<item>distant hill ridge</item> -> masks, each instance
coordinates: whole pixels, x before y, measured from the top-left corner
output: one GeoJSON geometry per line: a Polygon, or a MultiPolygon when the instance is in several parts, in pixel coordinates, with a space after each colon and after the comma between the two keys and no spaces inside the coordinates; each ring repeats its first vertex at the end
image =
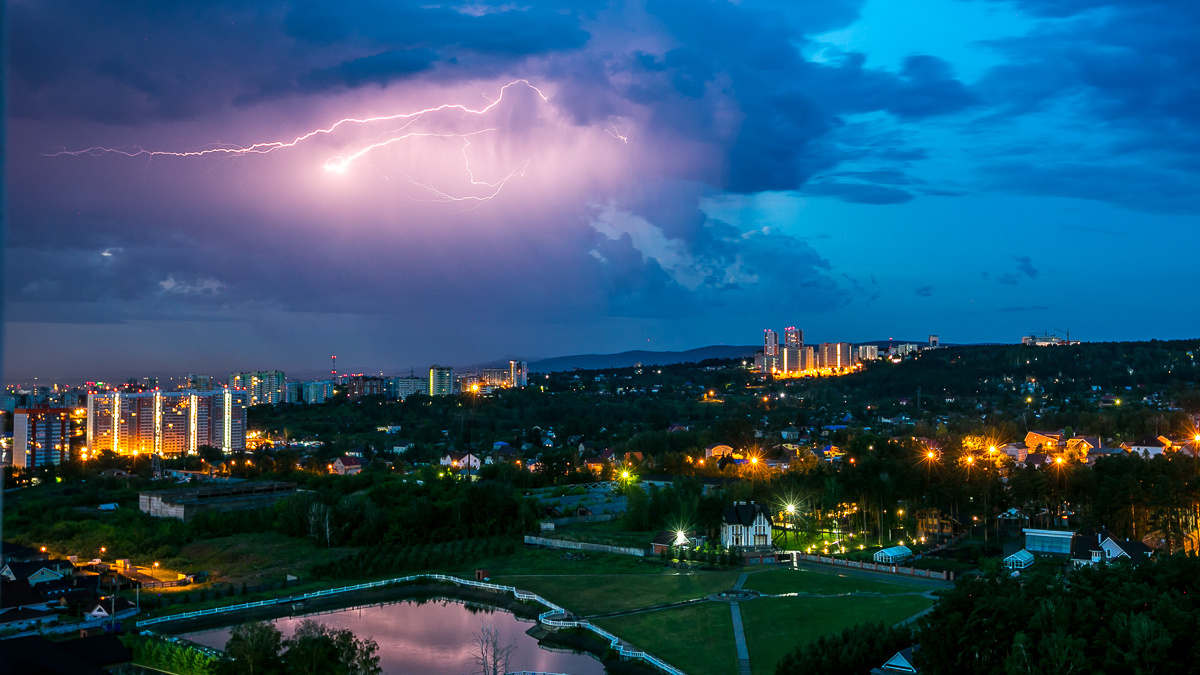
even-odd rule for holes
{"type": "Polygon", "coordinates": [[[659,351],[635,350],[611,354],[592,354],[555,357],[531,361],[528,366],[531,372],[545,373],[578,369],[592,370],[631,367],[639,363],[646,365],[668,365],[681,363],[696,362],[717,358],[723,359],[750,358],[761,348],[757,346],[714,345],[683,351],[659,351]]]}

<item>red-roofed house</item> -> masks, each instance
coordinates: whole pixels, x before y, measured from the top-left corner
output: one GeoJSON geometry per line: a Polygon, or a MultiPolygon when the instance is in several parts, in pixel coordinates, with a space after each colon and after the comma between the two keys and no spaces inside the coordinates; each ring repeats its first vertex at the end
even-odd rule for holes
{"type": "Polygon", "coordinates": [[[333,464],[333,472],[342,475],[352,475],[360,473],[363,467],[363,463],[360,458],[348,457],[339,457],[333,464]]]}

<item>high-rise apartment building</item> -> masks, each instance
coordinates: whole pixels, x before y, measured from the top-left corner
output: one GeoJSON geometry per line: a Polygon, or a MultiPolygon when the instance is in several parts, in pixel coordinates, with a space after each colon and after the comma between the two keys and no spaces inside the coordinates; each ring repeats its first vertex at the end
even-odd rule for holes
{"type": "Polygon", "coordinates": [[[303,382],[302,393],[302,399],[305,404],[322,404],[329,400],[333,395],[336,386],[334,381],[330,380],[324,380],[322,381],[309,381],[303,382]]]}
{"type": "Polygon", "coordinates": [[[283,371],[269,371],[235,372],[230,374],[228,382],[230,388],[247,390],[249,405],[273,404],[282,403],[285,399],[284,389],[285,385],[285,377],[283,371]]]}
{"type": "Polygon", "coordinates": [[[176,455],[196,451],[202,444],[217,447],[227,452],[245,450],[246,408],[246,391],[223,388],[215,391],[194,391],[129,393],[120,391],[94,392],[88,395],[87,416],[87,439],[89,451],[95,454],[107,450],[123,454],[151,454],[176,455]]]}
{"type": "Polygon", "coordinates": [[[512,360],[509,362],[510,386],[520,388],[527,386],[529,370],[527,362],[512,360]]]}
{"type": "Polygon", "coordinates": [[[380,377],[357,375],[353,375],[348,379],[347,386],[347,395],[349,400],[358,400],[366,396],[383,396],[386,391],[386,383],[384,379],[380,377]]]}
{"type": "Polygon", "coordinates": [[[851,353],[852,345],[849,343],[840,342],[838,343],[822,343],[820,346],[820,354],[819,359],[821,368],[837,370],[849,368],[852,366],[851,353]]]}
{"type": "Polygon", "coordinates": [[[764,356],[779,356],[779,347],[778,334],[774,331],[770,329],[764,329],[764,356]]]}
{"type": "Polygon", "coordinates": [[[804,343],[803,330],[793,327],[789,327],[785,329],[785,340],[784,344],[787,346],[802,346],[804,343]]]}
{"type": "Polygon", "coordinates": [[[188,374],[186,389],[197,391],[211,391],[213,388],[212,376],[205,374],[194,374],[188,374]]]}
{"type": "Polygon", "coordinates": [[[482,384],[490,388],[502,388],[511,386],[511,374],[509,368],[483,368],[480,373],[480,380],[482,384]]]}
{"type": "Polygon", "coordinates": [[[879,358],[878,345],[859,345],[855,348],[857,361],[875,360],[879,358]]]}
{"type": "Polygon", "coordinates": [[[429,383],[428,390],[430,396],[449,395],[453,395],[453,370],[451,366],[432,365],[429,370],[429,383]]]}
{"type": "Polygon", "coordinates": [[[781,372],[783,365],[783,361],[780,351],[778,338],[778,334],[774,331],[770,329],[764,329],[764,344],[762,366],[762,373],[770,373],[781,372]]]}
{"type": "Polygon", "coordinates": [[[427,394],[429,382],[428,379],[415,376],[401,376],[399,377],[390,377],[386,379],[387,395],[391,398],[403,400],[413,394],[427,394]]]}
{"type": "Polygon", "coordinates": [[[12,464],[17,467],[31,469],[39,467],[63,464],[69,459],[70,441],[70,422],[71,408],[18,408],[14,410],[14,423],[12,464]]]}

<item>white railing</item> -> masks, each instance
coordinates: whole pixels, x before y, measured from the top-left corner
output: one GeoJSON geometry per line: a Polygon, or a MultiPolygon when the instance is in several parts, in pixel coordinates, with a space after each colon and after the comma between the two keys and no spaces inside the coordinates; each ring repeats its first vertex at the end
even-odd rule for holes
{"type": "Polygon", "coordinates": [[[566,615],[566,610],[536,594],[520,590],[512,586],[495,584],[440,574],[419,574],[312,592],[301,595],[213,608],[146,619],[137,622],[137,627],[141,628],[158,623],[234,612],[271,605],[289,604],[315,598],[361,590],[417,581],[433,580],[513,594],[516,599],[524,601],[534,601],[550,609],[538,615],[538,622],[556,628],[582,628],[593,632],[609,641],[610,647],[622,657],[640,659],[660,669],[669,675],[686,675],[684,672],[653,655],[643,651],[632,649],[623,644],[616,636],[586,620],[563,620],[550,618],[556,615],[566,615]]]}

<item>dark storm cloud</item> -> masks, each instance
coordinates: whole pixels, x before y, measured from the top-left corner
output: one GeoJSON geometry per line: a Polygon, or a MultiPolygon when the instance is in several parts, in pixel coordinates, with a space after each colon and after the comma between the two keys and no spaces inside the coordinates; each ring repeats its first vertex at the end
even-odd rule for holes
{"type": "Polygon", "coordinates": [[[1031,16],[1050,18],[1030,34],[990,43],[1006,61],[986,74],[979,87],[1000,116],[1055,115],[1069,122],[1063,127],[1078,137],[1078,150],[1052,163],[1043,157],[1028,163],[1011,159],[989,169],[998,186],[1035,194],[1075,197],[1108,202],[1136,210],[1180,213],[1200,211],[1200,164],[1196,161],[1200,140],[1200,51],[1196,47],[1196,35],[1200,33],[1200,3],[1170,0],[1115,0],[1096,2],[1078,0],[1017,0],[1012,3],[1031,16]],[[1088,129],[1103,129],[1103,133],[1088,134],[1088,129]]]}
{"type": "Polygon", "coordinates": [[[72,116],[123,124],[155,119],[189,119],[234,102],[246,104],[274,96],[390,83],[442,66],[470,66],[457,76],[474,77],[533,56],[580,48],[588,39],[576,10],[528,9],[478,14],[437,7],[380,2],[305,3],[284,8],[266,3],[244,2],[179,3],[125,2],[49,2],[15,5],[11,10],[12,72],[15,76],[14,113],[21,117],[72,116]]]}
{"type": "MultiPolygon", "coordinates": [[[[883,110],[902,120],[914,120],[961,111],[977,103],[976,96],[955,78],[947,62],[932,56],[910,56],[898,74],[867,68],[862,54],[851,54],[836,62],[814,63],[800,54],[805,35],[790,30],[788,11],[727,4],[662,0],[650,3],[648,9],[683,46],[656,57],[641,53],[626,66],[633,79],[622,92],[632,101],[654,106],[656,131],[691,134],[707,142],[719,142],[725,147],[727,167],[721,178],[700,177],[733,192],[797,189],[818,172],[833,168],[842,158],[841,151],[828,135],[842,125],[841,116],[883,110]],[[736,121],[732,120],[720,93],[736,102],[736,121]]],[[[828,3],[841,6],[843,14],[858,4],[828,3]]]]}
{"type": "Polygon", "coordinates": [[[347,61],[331,67],[319,68],[299,78],[300,88],[308,93],[338,87],[354,88],[368,84],[385,85],[392,81],[427,69],[438,59],[433,49],[419,48],[404,50],[393,50],[347,61]]]}

